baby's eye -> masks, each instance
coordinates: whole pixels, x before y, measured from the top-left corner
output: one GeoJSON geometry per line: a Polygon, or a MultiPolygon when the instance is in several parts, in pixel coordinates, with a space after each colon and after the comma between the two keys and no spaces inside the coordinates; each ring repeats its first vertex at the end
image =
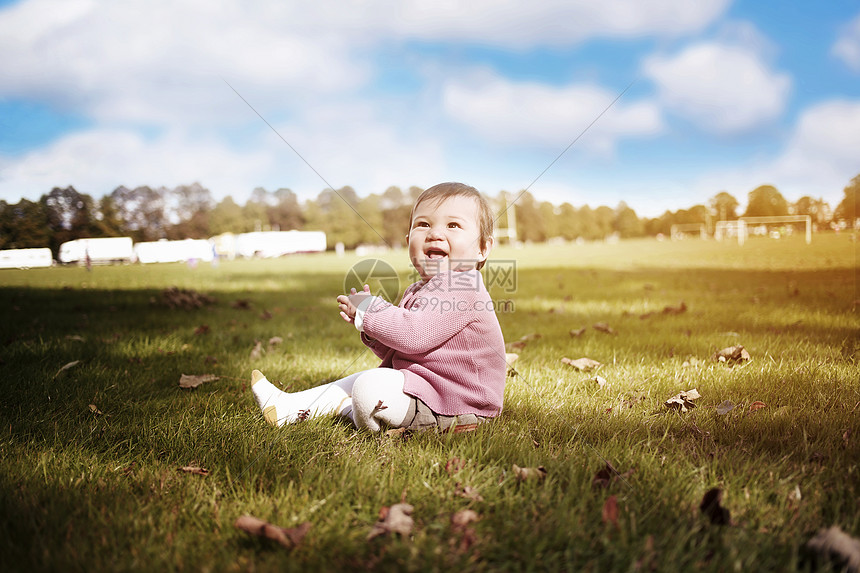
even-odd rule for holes
{"type": "Polygon", "coordinates": [[[455,222],[451,222],[448,224],[448,228],[459,228],[460,226],[460,224],[455,222]]]}
{"type": "Polygon", "coordinates": [[[421,227],[425,227],[429,226],[427,222],[423,221],[417,221],[419,222],[415,222],[413,226],[415,228],[421,227]]]}

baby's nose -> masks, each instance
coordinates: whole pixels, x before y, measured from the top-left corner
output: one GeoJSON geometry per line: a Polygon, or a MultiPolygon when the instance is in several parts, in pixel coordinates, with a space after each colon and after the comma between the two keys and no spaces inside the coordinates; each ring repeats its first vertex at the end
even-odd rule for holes
{"type": "Polygon", "coordinates": [[[427,239],[440,239],[444,237],[444,235],[441,228],[435,226],[431,227],[427,235],[427,239]]]}

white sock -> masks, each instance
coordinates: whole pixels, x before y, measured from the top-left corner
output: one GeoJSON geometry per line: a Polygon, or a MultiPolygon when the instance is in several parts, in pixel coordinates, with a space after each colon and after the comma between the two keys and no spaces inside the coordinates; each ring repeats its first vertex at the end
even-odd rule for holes
{"type": "Polygon", "coordinates": [[[298,421],[329,414],[343,414],[346,409],[352,406],[350,396],[338,382],[321,385],[304,391],[293,393],[287,393],[280,390],[270,383],[259,370],[253,370],[252,375],[252,391],[266,421],[273,425],[280,426],[298,421]]]}

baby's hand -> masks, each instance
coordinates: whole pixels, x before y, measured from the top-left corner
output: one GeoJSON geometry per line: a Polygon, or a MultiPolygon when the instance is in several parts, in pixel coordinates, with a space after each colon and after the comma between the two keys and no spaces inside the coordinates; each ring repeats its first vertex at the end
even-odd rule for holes
{"type": "Polygon", "coordinates": [[[356,289],[352,288],[349,295],[339,295],[337,298],[340,310],[340,314],[345,321],[352,323],[354,322],[355,315],[357,308],[363,300],[371,296],[369,285],[364,285],[362,293],[357,293],[356,289]]]}

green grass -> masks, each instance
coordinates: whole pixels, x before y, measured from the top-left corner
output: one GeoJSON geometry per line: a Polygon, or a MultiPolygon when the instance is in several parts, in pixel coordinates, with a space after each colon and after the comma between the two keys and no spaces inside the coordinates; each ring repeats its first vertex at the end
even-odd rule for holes
{"type": "MultiPolygon", "coordinates": [[[[362,433],[326,417],[277,430],[265,425],[247,387],[253,367],[286,389],[302,389],[378,363],[338,315],[334,299],[357,256],[300,256],[274,261],[240,261],[191,269],[183,265],[40,269],[0,272],[0,567],[4,570],[440,570],[703,571],[810,570],[802,547],[818,528],[835,525],[860,538],[860,364],[856,244],[845,235],[817,235],[809,247],[800,240],[751,240],[744,246],[697,241],[675,243],[650,241],[496,249],[493,260],[516,260],[516,289],[492,288],[494,298],[513,304],[498,315],[507,341],[539,333],[523,350],[507,387],[502,418],[467,434],[416,434],[405,439],[362,433]],[[232,525],[245,512],[288,528],[309,520],[313,527],[300,546],[291,550],[247,536],[232,525]],[[365,539],[380,510],[404,497],[415,507],[413,536],[365,539]],[[201,310],[170,310],[158,304],[163,288],[174,285],[209,293],[219,302],[201,310]],[[722,487],[734,524],[714,527],[697,510],[705,490],[722,487]],[[449,518],[464,507],[478,512],[473,545],[465,547],[449,518]],[[666,398],[692,387],[702,394],[697,408],[682,416],[661,407],[666,398]],[[559,361],[584,355],[600,361],[605,387],[559,361]],[[743,343],[753,361],[733,367],[710,360],[716,349],[743,343]],[[544,482],[517,482],[511,465],[546,467],[544,482]],[[608,460],[624,476],[605,490],[591,484],[608,460]],[[177,388],[182,373],[222,376],[192,391],[177,388]],[[277,335],[285,341],[256,361],[249,356],[255,343],[277,335]],[[612,494],[618,501],[618,526],[603,522],[601,509],[612,494]],[[178,468],[193,463],[211,470],[208,477],[180,473],[178,468]],[[445,464],[454,457],[466,461],[463,469],[449,474],[445,464]],[[481,501],[457,496],[463,485],[476,489],[481,501]],[[683,301],[689,310],[676,316],[660,312],[683,301]],[[726,399],[738,406],[723,416],[714,408],[726,399]],[[606,335],[591,328],[601,320],[617,332],[606,335]],[[251,309],[234,308],[236,300],[248,300],[251,309]],[[588,327],[577,339],[568,331],[588,327]],[[751,413],[754,400],[767,406],[751,413]]],[[[401,274],[402,289],[408,282],[407,255],[401,251],[383,255],[401,274]]]]}

